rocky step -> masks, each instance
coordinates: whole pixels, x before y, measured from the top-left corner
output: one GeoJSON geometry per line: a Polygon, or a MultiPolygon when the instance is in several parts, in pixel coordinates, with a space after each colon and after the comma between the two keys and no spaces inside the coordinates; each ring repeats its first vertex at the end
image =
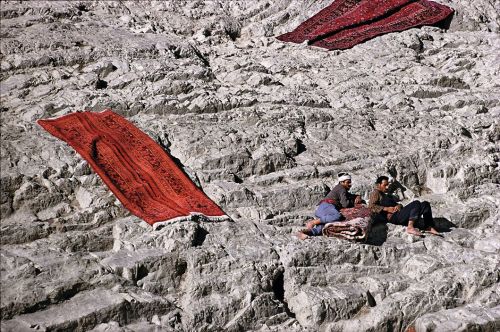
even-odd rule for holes
{"type": "Polygon", "coordinates": [[[182,221],[172,222],[162,227],[153,227],[135,216],[128,217],[119,219],[114,226],[113,231],[113,250],[116,252],[124,249],[132,251],[143,248],[147,248],[170,253],[182,251],[192,247],[201,246],[205,240],[208,231],[204,228],[211,224],[209,223],[191,221],[182,221]]]}
{"type": "MultiPolygon", "coordinates": [[[[430,312],[442,310],[441,314],[429,319],[437,321],[450,319],[444,308],[459,307],[475,294],[482,292],[482,288],[489,287],[498,280],[492,269],[486,270],[475,268],[476,273],[472,274],[474,269],[466,266],[459,266],[455,268],[445,268],[429,274],[424,283],[411,282],[410,287],[399,291],[399,287],[393,288],[394,292],[382,299],[375,295],[375,306],[366,309],[358,316],[333,322],[325,323],[324,331],[352,331],[405,330],[412,325],[418,317],[424,317],[430,312]],[[477,279],[483,280],[481,287],[477,286],[477,279]]],[[[364,286],[371,289],[369,277],[362,280],[364,286]]],[[[416,331],[448,331],[448,330],[424,328],[416,331]]],[[[470,320],[473,314],[466,314],[466,321],[470,320]]],[[[432,325],[425,325],[428,320],[423,318],[422,323],[426,327],[432,325]]],[[[456,311],[455,317],[459,318],[461,311],[456,311]]]]}
{"type": "Polygon", "coordinates": [[[331,322],[339,320],[353,318],[367,302],[365,291],[361,285],[353,283],[341,284],[323,287],[319,287],[303,286],[297,294],[287,299],[288,305],[291,311],[295,313],[297,320],[305,327],[313,327],[318,326],[326,322],[331,322]]]}
{"type": "Polygon", "coordinates": [[[291,184],[280,183],[269,186],[256,186],[224,181],[216,181],[206,186],[207,193],[222,206],[229,208],[254,207],[258,209],[265,208],[271,208],[275,211],[287,212],[308,207],[314,207],[324,196],[327,189],[321,181],[299,182],[291,184]]]}
{"type": "Polygon", "coordinates": [[[84,331],[92,328],[101,322],[115,321],[122,325],[130,322],[139,317],[151,317],[155,314],[165,314],[175,308],[168,300],[144,292],[138,293],[120,293],[105,289],[93,289],[95,290],[79,293],[67,301],[44,310],[18,316],[10,320],[3,321],[1,327],[3,331],[31,331],[35,329],[43,331],[84,331]]]}
{"type": "Polygon", "coordinates": [[[285,288],[289,295],[296,293],[300,289],[299,285],[308,285],[312,287],[324,287],[334,284],[339,284],[358,283],[374,294],[377,293],[384,293],[390,289],[391,294],[395,290],[402,290],[408,287],[411,280],[406,276],[400,273],[391,273],[391,268],[383,266],[369,266],[346,264],[338,265],[314,267],[306,267],[290,268],[286,270],[285,275],[286,286],[285,288]]]}
{"type": "Polygon", "coordinates": [[[285,266],[294,267],[328,266],[346,264],[360,264],[369,265],[388,266],[395,261],[400,261],[417,254],[427,253],[427,250],[423,241],[411,242],[404,239],[389,239],[394,241],[387,243],[382,246],[375,246],[366,244],[354,243],[336,238],[318,237],[314,237],[307,242],[307,246],[295,247],[293,250],[288,248],[280,253],[282,261],[285,266]]]}
{"type": "Polygon", "coordinates": [[[477,331],[492,332],[500,330],[500,305],[491,308],[485,307],[479,304],[470,304],[462,307],[451,309],[438,311],[438,312],[426,314],[418,318],[415,322],[415,328],[417,332],[424,331],[456,332],[467,331],[477,331]]]}
{"type": "MultiPolygon", "coordinates": [[[[263,223],[274,226],[279,227],[284,227],[289,226],[289,233],[295,231],[295,228],[304,228],[306,222],[314,218],[314,206],[310,208],[308,208],[290,211],[284,211],[279,214],[275,214],[275,212],[269,209],[265,209],[259,210],[251,207],[249,208],[243,208],[237,209],[239,214],[242,215],[258,216],[259,223],[263,223]]],[[[250,218],[255,220],[253,217],[250,218]]]]}
{"type": "Polygon", "coordinates": [[[177,254],[171,254],[162,249],[152,248],[143,248],[134,251],[125,249],[120,250],[103,259],[100,263],[106,269],[119,276],[131,281],[136,284],[151,273],[161,270],[169,277],[164,279],[169,281],[169,284],[164,284],[165,288],[172,287],[177,287],[179,284],[179,279],[186,270],[186,262],[179,258],[177,254]]]}
{"type": "Polygon", "coordinates": [[[1,254],[2,266],[1,309],[2,319],[9,319],[16,315],[43,309],[50,305],[59,303],[81,291],[92,288],[91,284],[100,271],[95,258],[86,255],[67,253],[62,253],[56,250],[45,250],[38,247],[28,249],[9,247],[4,247],[1,254]],[[21,292],[25,289],[30,289],[30,292],[21,292]]]}

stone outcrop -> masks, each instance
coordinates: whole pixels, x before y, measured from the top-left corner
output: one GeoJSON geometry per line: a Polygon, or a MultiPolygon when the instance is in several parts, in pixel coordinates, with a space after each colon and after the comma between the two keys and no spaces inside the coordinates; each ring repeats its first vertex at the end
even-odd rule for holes
{"type": "Polygon", "coordinates": [[[498,0],[441,1],[457,10],[448,30],[430,26],[382,36],[345,51],[330,51],[276,41],[275,36],[290,30],[331,2],[322,0],[236,1],[178,1],[147,2],[121,1],[3,1],[0,8],[1,186],[1,331],[391,331],[447,331],[499,331],[500,163],[500,24],[498,0]],[[205,223],[198,221],[175,223],[156,230],[129,214],[90,168],[71,148],[42,130],[34,121],[84,110],[100,111],[108,107],[128,118],[171,153],[200,187],[231,216],[233,222],[205,223]],[[406,234],[403,226],[375,225],[368,243],[358,244],[330,238],[313,238],[302,242],[292,236],[313,215],[315,205],[331,187],[339,170],[353,174],[353,191],[367,198],[377,175],[389,174],[397,180],[397,194],[406,202],[415,199],[430,201],[444,238],[429,236],[419,240],[406,234]]]}

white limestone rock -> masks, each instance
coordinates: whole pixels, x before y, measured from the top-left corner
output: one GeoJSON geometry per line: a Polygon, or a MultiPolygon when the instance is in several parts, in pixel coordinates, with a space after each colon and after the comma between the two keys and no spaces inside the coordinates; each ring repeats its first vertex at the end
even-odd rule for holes
{"type": "Polygon", "coordinates": [[[412,326],[419,330],[498,330],[500,221],[500,66],[499,1],[437,1],[456,9],[448,31],[437,27],[423,27],[381,36],[344,51],[329,51],[277,41],[275,36],[291,30],[329,4],[331,0],[225,1],[3,1],[1,7],[1,198],[1,331],[46,330],[143,331],[405,331],[412,326]],[[36,120],[86,110],[97,112],[108,108],[126,117],[171,153],[197,185],[232,217],[232,222],[208,223],[197,220],[170,224],[155,230],[124,209],[86,162],[65,143],[51,136],[36,124],[36,120]],[[399,225],[375,225],[366,244],[351,243],[335,238],[311,238],[301,242],[292,235],[313,217],[315,206],[334,185],[337,172],[347,171],[353,175],[353,190],[367,200],[377,175],[390,174],[403,204],[415,199],[429,201],[442,236],[412,237],[399,225]]]}

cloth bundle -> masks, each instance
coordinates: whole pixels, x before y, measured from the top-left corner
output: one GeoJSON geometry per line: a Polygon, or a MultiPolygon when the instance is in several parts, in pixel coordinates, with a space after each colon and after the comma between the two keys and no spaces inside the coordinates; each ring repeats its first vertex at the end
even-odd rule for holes
{"type": "Polygon", "coordinates": [[[277,37],[279,41],[298,43],[306,41],[311,45],[328,49],[348,49],[360,43],[386,33],[401,31],[425,25],[431,25],[441,22],[453,13],[452,8],[427,0],[337,0],[312,17],[301,24],[294,30],[277,37]]]}
{"type": "Polygon", "coordinates": [[[329,237],[335,237],[342,238],[353,241],[366,241],[368,236],[371,224],[370,209],[360,204],[352,208],[341,209],[341,213],[347,219],[344,221],[338,221],[326,224],[323,230],[323,235],[329,237]]]}
{"type": "Polygon", "coordinates": [[[100,113],[86,112],[78,112],[55,119],[37,121],[43,128],[56,137],[66,142],[76,150],[89,164],[126,208],[131,212],[156,228],[162,223],[176,220],[191,219],[191,215],[199,215],[203,219],[217,221],[229,219],[222,210],[199,189],[167,153],[161,146],[127,120],[110,110],[106,110],[100,113]]]}

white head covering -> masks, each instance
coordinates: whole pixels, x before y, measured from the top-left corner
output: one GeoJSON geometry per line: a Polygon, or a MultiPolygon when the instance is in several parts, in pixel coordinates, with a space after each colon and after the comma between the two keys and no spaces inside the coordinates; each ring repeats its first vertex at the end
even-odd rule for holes
{"type": "Polygon", "coordinates": [[[338,176],[338,181],[339,183],[347,180],[351,180],[351,176],[349,174],[345,173],[339,173],[338,176]]]}

